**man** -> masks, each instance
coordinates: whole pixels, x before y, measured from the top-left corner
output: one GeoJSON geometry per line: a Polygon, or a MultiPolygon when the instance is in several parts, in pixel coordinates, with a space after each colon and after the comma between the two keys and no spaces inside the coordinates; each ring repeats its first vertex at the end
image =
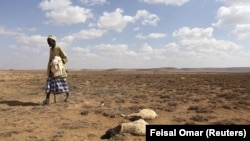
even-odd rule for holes
{"type": "Polygon", "coordinates": [[[48,75],[46,87],[46,98],[43,102],[44,105],[46,105],[50,103],[50,94],[53,93],[54,95],[57,94],[66,93],[66,97],[65,102],[68,102],[69,100],[69,88],[67,82],[67,73],[65,64],[68,62],[68,58],[66,54],[62,48],[56,45],[56,36],[54,35],[49,35],[47,39],[48,44],[50,48],[50,54],[47,69],[47,75],[48,75]],[[61,75],[54,75],[52,71],[51,72],[52,63],[51,63],[55,56],[59,56],[61,58],[63,65],[61,66],[63,66],[61,71],[62,71],[61,75]]]}

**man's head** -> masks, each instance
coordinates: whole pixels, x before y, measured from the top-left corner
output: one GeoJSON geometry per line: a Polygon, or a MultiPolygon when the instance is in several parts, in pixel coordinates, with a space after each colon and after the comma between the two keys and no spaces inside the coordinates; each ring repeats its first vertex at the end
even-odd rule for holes
{"type": "Polygon", "coordinates": [[[51,47],[55,47],[56,43],[56,36],[54,35],[49,35],[47,39],[48,45],[51,47]]]}

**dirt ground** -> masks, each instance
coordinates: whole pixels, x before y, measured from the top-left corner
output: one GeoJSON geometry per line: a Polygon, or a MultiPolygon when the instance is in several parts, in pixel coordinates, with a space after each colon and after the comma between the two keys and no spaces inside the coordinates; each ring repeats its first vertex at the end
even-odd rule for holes
{"type": "MultiPolygon", "coordinates": [[[[67,103],[64,102],[65,94],[56,95],[57,103],[54,103],[52,94],[50,105],[42,106],[42,102],[45,98],[46,71],[19,71],[11,70],[7,71],[0,71],[0,141],[101,141],[100,137],[109,129],[128,121],[119,115],[137,112],[143,108],[150,108],[156,111],[159,116],[158,118],[147,122],[150,124],[163,124],[167,125],[174,124],[250,124],[250,73],[210,73],[202,72],[198,73],[192,72],[187,73],[183,72],[127,71],[69,71],[68,78],[71,94],[70,96],[71,100],[67,103]]],[[[144,141],[146,136],[137,136],[123,133],[108,139],[102,141],[144,141]]]]}

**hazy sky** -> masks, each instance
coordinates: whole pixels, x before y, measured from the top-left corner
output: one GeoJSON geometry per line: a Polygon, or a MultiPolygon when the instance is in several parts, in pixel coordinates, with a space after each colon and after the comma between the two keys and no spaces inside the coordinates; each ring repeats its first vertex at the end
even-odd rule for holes
{"type": "Polygon", "coordinates": [[[57,44],[64,49],[69,58],[68,69],[98,69],[121,68],[143,68],[166,67],[175,67],[179,68],[188,67],[250,67],[250,0],[38,0],[0,0],[0,58],[0,69],[45,69],[47,65],[49,53],[49,48],[46,41],[48,34],[55,34],[58,40],[57,44]]]}

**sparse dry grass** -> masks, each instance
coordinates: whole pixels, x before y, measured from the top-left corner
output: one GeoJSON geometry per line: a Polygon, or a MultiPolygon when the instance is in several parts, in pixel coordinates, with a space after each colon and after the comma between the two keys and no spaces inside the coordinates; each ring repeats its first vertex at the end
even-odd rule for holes
{"type": "MultiPolygon", "coordinates": [[[[136,112],[141,108],[153,108],[160,117],[148,123],[167,124],[250,124],[250,94],[250,73],[194,73],[174,72],[132,71],[128,72],[106,71],[70,71],[68,79],[71,92],[71,100],[68,104],[63,102],[65,95],[57,95],[58,103],[52,103],[47,106],[41,106],[41,103],[45,97],[44,91],[44,87],[46,80],[46,71],[0,71],[0,87],[1,91],[0,98],[0,140],[27,141],[43,141],[52,140],[57,141],[70,140],[75,141],[84,140],[99,141],[101,136],[108,129],[127,121],[118,115],[122,113],[126,114],[136,112]]],[[[130,140],[145,141],[144,137],[129,135],[126,134],[116,137],[125,140],[132,141],[130,140]]]]}

